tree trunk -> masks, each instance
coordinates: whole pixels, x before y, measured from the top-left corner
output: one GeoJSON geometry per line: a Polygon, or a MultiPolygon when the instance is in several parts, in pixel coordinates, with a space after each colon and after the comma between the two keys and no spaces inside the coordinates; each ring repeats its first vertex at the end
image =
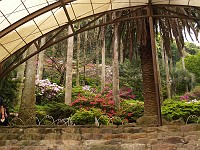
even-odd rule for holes
{"type": "MultiPolygon", "coordinates": [[[[40,52],[38,58],[38,63],[37,72],[37,76],[39,80],[42,80],[43,76],[43,70],[44,66],[43,68],[44,62],[44,53],[45,51],[44,50],[40,52]]],[[[41,39],[40,47],[42,47],[45,43],[46,37],[45,37],[41,39]]]]}
{"type": "MultiPolygon", "coordinates": [[[[17,75],[17,79],[18,79],[20,83],[18,89],[17,103],[20,107],[21,102],[22,94],[24,86],[24,76],[25,70],[26,62],[22,63],[18,68],[17,75]]],[[[25,52],[22,57],[25,57],[26,53],[27,52],[25,52]]]]}
{"type": "MultiPolygon", "coordinates": [[[[66,71],[66,78],[65,93],[65,104],[70,104],[72,101],[72,70],[73,72],[72,68],[73,54],[73,43],[74,37],[70,37],[69,39],[68,37],[68,43],[67,56],[66,71]]],[[[72,30],[70,26],[68,28],[68,34],[71,34],[72,32],[72,30]]]]}
{"type": "Polygon", "coordinates": [[[96,57],[96,77],[99,77],[99,47],[100,41],[99,43],[98,36],[99,28],[95,28],[97,29],[93,31],[96,33],[94,35],[94,39],[96,40],[96,44],[95,42],[96,45],[95,47],[96,57]]]}
{"type": "Polygon", "coordinates": [[[123,42],[121,37],[120,42],[120,63],[122,64],[124,60],[123,51],[123,42]]]}
{"type": "Polygon", "coordinates": [[[102,28],[101,31],[101,35],[102,45],[101,43],[102,49],[102,68],[101,83],[101,91],[102,93],[105,87],[105,27],[104,26],[100,27],[102,28]]]}
{"type": "Polygon", "coordinates": [[[144,115],[147,116],[157,116],[158,114],[157,107],[156,94],[156,90],[154,76],[154,72],[152,56],[151,39],[150,34],[150,30],[147,24],[147,32],[146,41],[146,45],[141,44],[140,51],[141,49],[141,66],[142,70],[143,86],[144,92],[143,90],[144,102],[144,115]]]}
{"type": "MultiPolygon", "coordinates": [[[[25,79],[24,88],[23,90],[21,103],[19,113],[19,117],[23,122],[24,124],[29,125],[35,125],[36,123],[36,117],[35,104],[36,100],[35,93],[35,83],[36,71],[36,67],[37,55],[36,55],[27,60],[25,75],[25,79]]],[[[34,44],[28,49],[27,54],[28,56],[31,52],[32,53],[37,50],[36,46],[34,44]]]]}
{"type": "Polygon", "coordinates": [[[85,31],[85,39],[83,40],[85,40],[84,44],[83,57],[83,70],[84,68],[83,72],[83,76],[84,80],[82,81],[84,81],[83,85],[85,85],[86,71],[86,57],[87,45],[88,40],[87,42],[87,40],[88,36],[87,38],[88,34],[88,31],[85,31]]]}
{"type": "MultiPolygon", "coordinates": [[[[78,34],[77,37],[77,58],[76,71],[76,86],[79,86],[80,85],[79,81],[80,75],[79,70],[80,56],[80,51],[81,41],[80,36],[82,35],[78,34]]],[[[79,27],[80,29],[80,25],[79,23],[79,27]]]]}
{"type": "MultiPolygon", "coordinates": [[[[183,70],[186,70],[185,65],[185,48],[183,48],[182,51],[181,62],[182,60],[182,66],[183,70]]],[[[185,87],[185,92],[189,92],[189,89],[187,83],[185,87]]]]}
{"type": "Polygon", "coordinates": [[[113,68],[113,100],[114,98],[116,108],[119,109],[120,107],[119,91],[119,67],[118,58],[119,42],[118,26],[119,26],[116,22],[116,24],[114,24],[114,38],[113,53],[113,66],[112,64],[113,68]]]}
{"type": "Polygon", "coordinates": [[[170,76],[169,68],[168,57],[167,53],[163,50],[163,51],[165,58],[165,62],[166,66],[165,64],[166,74],[166,81],[167,93],[167,97],[170,98],[171,98],[171,89],[170,76]]]}

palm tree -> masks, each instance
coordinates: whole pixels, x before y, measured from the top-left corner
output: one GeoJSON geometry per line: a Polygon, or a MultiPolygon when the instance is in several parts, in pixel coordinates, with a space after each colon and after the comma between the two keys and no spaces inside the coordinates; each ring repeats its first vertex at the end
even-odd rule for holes
{"type": "MultiPolygon", "coordinates": [[[[160,91],[159,82],[157,71],[158,71],[157,66],[155,40],[155,31],[159,31],[162,37],[164,46],[167,54],[169,57],[171,52],[170,45],[171,41],[175,39],[178,49],[181,55],[181,51],[184,46],[184,34],[186,30],[190,33],[191,29],[195,34],[197,38],[197,32],[195,27],[195,23],[190,20],[187,20],[187,16],[190,15],[189,11],[193,11],[182,7],[170,6],[166,7],[162,6],[155,6],[149,5],[148,8],[142,9],[131,14],[131,10],[127,10],[123,11],[122,16],[129,14],[130,17],[134,17],[137,19],[126,21],[131,23],[132,25],[129,30],[135,29],[133,30],[137,32],[125,32],[127,33],[124,37],[128,34],[132,34],[132,40],[136,41],[140,46],[138,50],[140,54],[142,73],[143,83],[144,109],[144,116],[148,118],[154,116],[160,118],[160,109],[158,109],[160,106],[159,98],[160,100],[159,91],[160,91]],[[182,15],[181,18],[171,16],[175,14],[182,15]],[[152,17],[157,15],[162,17],[153,18],[152,17]],[[139,17],[141,16],[148,16],[146,17],[139,17]]],[[[161,119],[158,124],[157,121],[153,124],[157,124],[161,125],[161,119]]],[[[130,52],[124,52],[124,56],[128,57],[126,54],[130,52]]],[[[150,119],[146,119],[142,121],[147,121],[150,119]]]]}

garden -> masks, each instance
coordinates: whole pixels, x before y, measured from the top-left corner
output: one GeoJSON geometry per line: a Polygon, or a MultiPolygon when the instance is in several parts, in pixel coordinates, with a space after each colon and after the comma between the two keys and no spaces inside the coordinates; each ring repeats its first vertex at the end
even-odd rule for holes
{"type": "MultiPolygon", "coordinates": [[[[90,124],[101,125],[120,125],[133,123],[135,126],[138,118],[144,116],[144,103],[142,94],[142,80],[138,66],[127,61],[124,64],[120,66],[120,88],[119,92],[120,102],[120,107],[118,110],[114,104],[111,77],[110,66],[107,72],[107,82],[104,89],[100,91],[100,79],[93,76],[87,76],[86,78],[80,77],[81,81],[80,82],[86,84],[77,86],[76,85],[73,79],[72,98],[72,102],[68,105],[64,103],[64,87],[48,79],[44,79],[42,80],[36,79],[35,84],[36,88],[35,92],[36,100],[36,110],[37,124],[42,125],[53,125],[51,124],[69,125],[69,118],[70,120],[70,125],[86,125],[90,124]],[[127,77],[134,73],[135,77],[127,79],[127,77]],[[129,69],[134,67],[132,66],[135,65],[135,70],[129,69]]],[[[180,79],[182,74],[178,73],[180,80],[171,82],[173,83],[176,89],[177,94],[167,99],[166,90],[167,89],[163,88],[163,96],[165,99],[163,100],[161,109],[162,113],[162,117],[168,124],[177,122],[182,124],[195,123],[199,123],[200,119],[200,86],[196,86],[187,93],[183,87],[189,84],[184,79],[180,79]]],[[[19,106],[16,101],[11,101],[17,98],[19,81],[15,79],[10,80],[8,79],[6,83],[7,85],[3,92],[6,98],[9,110],[12,114],[17,114],[19,110],[19,106]]],[[[15,124],[16,115],[10,115],[9,119],[11,124],[15,124]]],[[[176,72],[172,75],[176,76],[176,72]]]]}

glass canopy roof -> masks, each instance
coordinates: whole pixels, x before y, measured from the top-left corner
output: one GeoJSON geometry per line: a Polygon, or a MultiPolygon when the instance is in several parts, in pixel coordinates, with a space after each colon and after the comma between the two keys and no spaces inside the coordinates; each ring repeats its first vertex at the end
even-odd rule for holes
{"type": "MultiPolygon", "coordinates": [[[[0,31],[1,29],[0,38],[0,63],[22,47],[41,36],[63,25],[80,19],[86,17],[103,12],[118,9],[135,6],[147,5],[148,0],[0,0],[0,31]]],[[[200,7],[200,0],[152,0],[152,4],[180,5],[184,5],[195,6],[200,7]]]]}

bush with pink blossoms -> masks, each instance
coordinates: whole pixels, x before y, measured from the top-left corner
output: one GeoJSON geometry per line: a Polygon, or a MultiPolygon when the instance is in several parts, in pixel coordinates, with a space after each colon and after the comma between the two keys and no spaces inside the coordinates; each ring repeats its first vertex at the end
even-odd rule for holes
{"type": "Polygon", "coordinates": [[[114,106],[114,101],[112,98],[111,100],[109,95],[104,97],[103,97],[99,94],[97,94],[97,95],[89,97],[86,97],[82,95],[79,95],[75,101],[71,103],[71,107],[72,106],[78,109],[82,108],[86,108],[84,109],[89,110],[91,108],[100,108],[104,113],[105,114],[109,116],[110,117],[114,116],[116,114],[116,110],[114,106]]]}
{"type": "Polygon", "coordinates": [[[37,104],[38,104],[42,105],[47,103],[50,102],[54,101],[59,102],[63,102],[64,100],[64,88],[60,86],[55,83],[51,83],[48,79],[42,80],[37,79],[36,82],[36,100],[37,104]]]}

